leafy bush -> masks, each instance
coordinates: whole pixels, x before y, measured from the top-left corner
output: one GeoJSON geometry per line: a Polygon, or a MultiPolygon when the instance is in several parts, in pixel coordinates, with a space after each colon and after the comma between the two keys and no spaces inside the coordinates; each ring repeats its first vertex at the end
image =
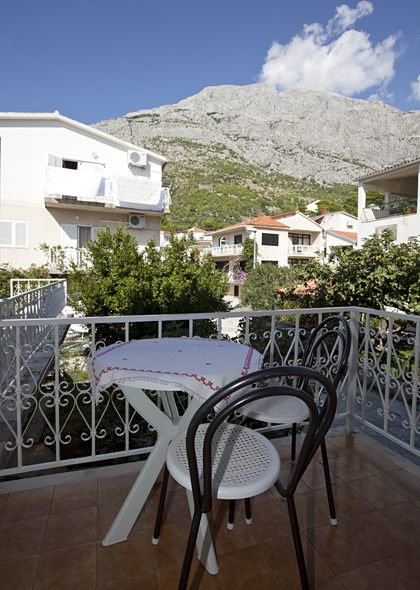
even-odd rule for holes
{"type": "Polygon", "coordinates": [[[8,265],[0,265],[0,299],[10,297],[10,279],[29,278],[49,278],[48,268],[45,266],[41,266],[31,265],[28,269],[15,268],[8,265]]]}
{"type": "MultiPolygon", "coordinates": [[[[88,245],[87,265],[81,270],[74,269],[71,275],[72,282],[75,293],[72,303],[77,310],[88,316],[145,315],[225,311],[228,307],[223,300],[227,287],[227,279],[224,272],[216,269],[211,256],[201,257],[199,251],[192,246],[192,241],[185,238],[180,240],[173,238],[165,249],[158,249],[152,240],[142,253],[138,251],[136,240],[125,229],[119,228],[112,234],[109,229],[99,232],[97,241],[88,245]]],[[[121,326],[104,326],[99,328],[99,336],[108,342],[121,338],[121,326]]],[[[137,337],[155,335],[156,327],[144,325],[133,328],[129,335],[137,337]]],[[[187,327],[184,322],[168,325],[170,335],[184,333],[187,327]]],[[[197,325],[203,335],[213,331],[213,324],[207,321],[197,325]]]]}

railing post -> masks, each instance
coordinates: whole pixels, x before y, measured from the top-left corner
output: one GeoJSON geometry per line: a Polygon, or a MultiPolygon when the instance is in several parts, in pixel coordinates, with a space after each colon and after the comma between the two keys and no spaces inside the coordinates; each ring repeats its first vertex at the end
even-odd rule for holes
{"type": "Polygon", "coordinates": [[[351,309],[350,314],[351,348],[349,362],[347,385],[347,398],[346,421],[346,431],[352,434],[355,430],[355,419],[358,373],[358,344],[359,336],[360,312],[354,309],[351,309]]]}

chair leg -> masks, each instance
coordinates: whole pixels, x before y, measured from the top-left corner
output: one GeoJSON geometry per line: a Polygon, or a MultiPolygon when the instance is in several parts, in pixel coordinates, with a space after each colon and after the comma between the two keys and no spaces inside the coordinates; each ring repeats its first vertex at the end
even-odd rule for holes
{"type": "Polygon", "coordinates": [[[245,521],[247,525],[252,524],[252,517],[251,502],[250,498],[245,498],[245,521]]]}
{"type": "Polygon", "coordinates": [[[333,525],[337,525],[337,520],[335,506],[334,498],[332,488],[328,459],[326,446],[325,439],[321,443],[321,450],[325,481],[326,485],[327,494],[330,514],[330,523],[333,525]]]}
{"type": "Polygon", "coordinates": [[[289,515],[292,531],[299,571],[302,590],[309,590],[309,584],[305,562],[299,527],[296,510],[293,496],[287,496],[287,502],[289,515]]]}
{"type": "Polygon", "coordinates": [[[152,539],[152,544],[157,545],[160,539],[160,532],[163,514],[166,496],[169,476],[169,472],[165,463],[162,481],[161,488],[158,510],[157,512],[154,531],[152,539]]]}
{"type": "Polygon", "coordinates": [[[196,510],[193,515],[192,521],[183,563],[180,580],[178,586],[178,590],[186,590],[188,582],[191,566],[193,556],[198,534],[202,513],[196,510]]]}
{"type": "Polygon", "coordinates": [[[297,424],[293,422],[292,429],[292,437],[291,456],[291,463],[294,463],[296,458],[296,444],[297,428],[297,424]]]}
{"type": "Polygon", "coordinates": [[[233,530],[234,528],[235,505],[235,500],[230,500],[229,503],[229,512],[227,525],[227,529],[229,530],[233,530]]]}

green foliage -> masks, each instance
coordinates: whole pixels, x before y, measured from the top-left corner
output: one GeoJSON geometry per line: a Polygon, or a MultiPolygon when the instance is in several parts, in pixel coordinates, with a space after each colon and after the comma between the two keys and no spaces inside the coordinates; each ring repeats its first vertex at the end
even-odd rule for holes
{"type": "MultiPolygon", "coordinates": [[[[138,252],[136,240],[121,227],[113,235],[109,229],[99,232],[97,241],[88,245],[88,265],[82,270],[74,269],[71,276],[76,293],[72,303],[79,311],[88,316],[142,315],[226,311],[226,305],[223,300],[227,287],[227,279],[225,273],[216,269],[211,256],[201,258],[197,249],[192,246],[192,241],[187,239],[180,240],[172,238],[169,246],[160,251],[152,240],[142,253],[138,252]]],[[[102,329],[101,336],[109,340],[121,336],[121,327],[102,329]]],[[[151,326],[149,331],[145,326],[135,328],[136,332],[130,332],[131,336],[150,335],[155,326],[151,326]]],[[[201,324],[202,331],[212,331],[212,326],[207,321],[201,324]]],[[[172,325],[169,329],[176,332],[186,327],[172,325]]]]}
{"type": "Polygon", "coordinates": [[[4,265],[0,266],[0,299],[10,297],[10,279],[29,278],[49,278],[48,268],[45,266],[37,266],[33,264],[29,268],[25,269],[11,267],[10,265],[4,265]]]}
{"type": "Polygon", "coordinates": [[[277,292],[277,287],[287,282],[292,282],[295,272],[294,267],[281,267],[271,264],[261,264],[249,272],[243,287],[241,301],[244,305],[249,306],[253,309],[263,310],[276,309],[278,306],[279,296],[277,292]]]}
{"type": "Polygon", "coordinates": [[[249,274],[244,286],[244,292],[250,305],[255,309],[280,308],[301,308],[339,306],[358,306],[382,309],[390,305],[409,312],[420,313],[420,240],[412,237],[406,244],[395,244],[391,231],[386,231],[368,238],[360,249],[346,248],[334,251],[326,262],[315,261],[296,266],[291,274],[280,281],[275,272],[260,276],[261,288],[258,283],[258,279],[249,274]]]}
{"type": "Polygon", "coordinates": [[[258,244],[254,240],[248,237],[243,241],[242,248],[242,255],[244,259],[245,263],[244,269],[247,274],[253,270],[254,262],[254,246],[255,248],[255,256],[257,259],[258,253],[258,244]]]}

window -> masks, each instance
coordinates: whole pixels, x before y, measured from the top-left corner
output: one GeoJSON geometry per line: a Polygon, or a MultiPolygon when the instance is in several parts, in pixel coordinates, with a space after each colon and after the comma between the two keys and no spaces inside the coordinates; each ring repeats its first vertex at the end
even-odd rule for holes
{"type": "Polygon", "coordinates": [[[28,222],[5,220],[0,220],[0,247],[28,248],[28,222]]]}
{"type": "Polygon", "coordinates": [[[229,263],[226,261],[215,261],[215,265],[217,269],[222,270],[223,270],[226,272],[228,272],[229,268],[228,270],[229,263]]]}
{"type": "Polygon", "coordinates": [[[289,234],[291,240],[293,245],[310,245],[311,241],[310,240],[310,235],[308,234],[289,234]]]}
{"type": "Polygon", "coordinates": [[[240,233],[239,235],[235,235],[234,238],[234,244],[242,244],[242,236],[240,233]]]}
{"type": "Polygon", "coordinates": [[[288,264],[289,266],[303,264],[309,262],[309,259],[305,259],[301,258],[291,259],[289,257],[288,262],[288,264]]]}
{"type": "Polygon", "coordinates": [[[235,297],[239,297],[239,285],[234,285],[234,295],[235,297]]]}
{"type": "Polygon", "coordinates": [[[226,245],[226,238],[227,237],[223,236],[219,239],[219,246],[223,246],[226,245]]]}
{"type": "Polygon", "coordinates": [[[77,161],[67,160],[63,159],[62,163],[62,167],[68,169],[77,170],[78,168],[78,163],[77,161]]]}
{"type": "Polygon", "coordinates": [[[276,234],[262,233],[262,245],[274,246],[278,246],[279,244],[279,238],[278,234],[276,234]]]}
{"type": "Polygon", "coordinates": [[[376,234],[380,234],[385,230],[390,230],[394,238],[394,240],[397,239],[397,224],[394,224],[390,225],[386,225],[375,228],[375,232],[376,234]]]}
{"type": "Polygon", "coordinates": [[[262,260],[261,263],[264,264],[271,264],[277,266],[278,266],[278,262],[274,260],[262,260]]]}

